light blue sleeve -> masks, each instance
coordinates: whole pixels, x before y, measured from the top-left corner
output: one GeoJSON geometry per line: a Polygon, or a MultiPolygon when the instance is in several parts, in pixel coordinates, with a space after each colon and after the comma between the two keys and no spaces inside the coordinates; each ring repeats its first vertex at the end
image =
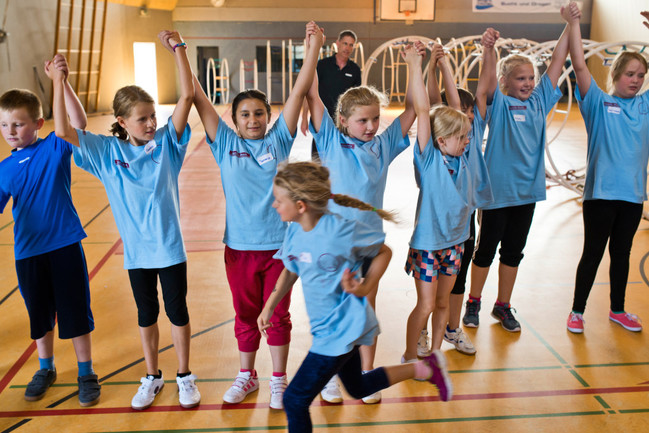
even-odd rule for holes
{"type": "Polygon", "coordinates": [[[214,142],[212,142],[206,134],[206,140],[218,165],[221,165],[224,159],[226,152],[231,148],[231,144],[240,138],[236,132],[229,127],[223,119],[219,115],[219,119],[217,131],[214,142]]]}
{"type": "Polygon", "coordinates": [[[559,100],[563,95],[558,85],[555,87],[552,86],[552,83],[546,73],[544,73],[540,80],[540,84],[534,89],[534,93],[538,95],[541,104],[543,108],[543,112],[546,116],[550,112],[552,108],[559,100]]]}
{"type": "Polygon", "coordinates": [[[75,164],[86,171],[101,179],[102,172],[106,169],[106,164],[110,164],[109,152],[110,140],[114,138],[118,140],[116,137],[110,137],[102,135],[96,135],[89,132],[77,129],[77,133],[79,142],[79,147],[74,146],[73,153],[75,164]]]}
{"type": "Polygon", "coordinates": [[[402,131],[402,127],[399,116],[379,136],[386,141],[381,140],[385,143],[387,152],[388,163],[392,161],[411,144],[408,135],[403,136],[402,131]]]}
{"type": "Polygon", "coordinates": [[[434,160],[434,146],[432,137],[430,137],[425,147],[423,152],[420,151],[420,147],[417,140],[415,140],[414,151],[414,158],[418,160],[421,167],[426,168],[432,164],[434,160]]]}
{"type": "Polygon", "coordinates": [[[291,233],[291,225],[297,223],[291,223],[285,234],[284,239],[282,245],[278,250],[273,256],[274,259],[281,260],[287,270],[298,275],[299,275],[299,269],[297,265],[297,262],[294,257],[287,253],[287,249],[288,250],[291,243],[292,236],[291,233]]]}
{"type": "Polygon", "coordinates": [[[379,233],[374,229],[362,222],[356,220],[351,234],[350,245],[351,262],[360,262],[367,258],[374,258],[378,253],[385,240],[385,234],[379,233]]]}
{"type": "Polygon", "coordinates": [[[597,109],[601,102],[603,94],[603,92],[599,87],[593,77],[591,75],[591,82],[588,91],[583,99],[581,96],[580,91],[578,86],[575,87],[575,97],[586,126],[587,131],[590,131],[594,129],[594,120],[598,117],[599,113],[597,109]]]}
{"type": "Polygon", "coordinates": [[[315,132],[312,122],[309,122],[309,129],[313,136],[316,143],[316,147],[319,153],[324,154],[328,153],[337,142],[336,136],[341,133],[336,127],[327,110],[325,109],[323,113],[323,117],[321,122],[319,131],[315,132]]]}
{"type": "Polygon", "coordinates": [[[285,120],[282,112],[267,135],[267,140],[275,146],[277,153],[277,158],[279,162],[288,159],[290,152],[297,134],[297,128],[294,135],[291,135],[285,120]]]}
{"type": "Polygon", "coordinates": [[[177,168],[181,167],[186,153],[187,147],[191,137],[191,128],[187,123],[180,138],[179,139],[171,117],[170,115],[166,127],[156,131],[156,137],[155,139],[156,143],[164,143],[168,140],[172,145],[170,151],[173,163],[177,168]],[[158,137],[158,131],[162,135],[166,135],[166,141],[162,136],[158,137]]]}

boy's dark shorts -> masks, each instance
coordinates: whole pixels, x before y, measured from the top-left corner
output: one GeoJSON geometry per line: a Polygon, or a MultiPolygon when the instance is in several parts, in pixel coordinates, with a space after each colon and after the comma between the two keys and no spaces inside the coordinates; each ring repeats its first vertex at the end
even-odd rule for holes
{"type": "Polygon", "coordinates": [[[81,241],[50,252],[15,261],[20,291],[24,299],[30,319],[31,338],[35,340],[40,338],[53,329],[58,317],[59,337],[63,339],[68,339],[87,334],[94,329],[94,321],[90,306],[90,296],[88,275],[85,257],[81,241]]]}

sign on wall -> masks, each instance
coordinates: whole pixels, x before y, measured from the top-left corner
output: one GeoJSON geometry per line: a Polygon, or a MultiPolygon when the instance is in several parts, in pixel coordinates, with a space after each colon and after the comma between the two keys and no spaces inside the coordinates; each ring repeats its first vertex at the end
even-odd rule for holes
{"type": "Polygon", "coordinates": [[[563,0],[473,0],[473,12],[509,13],[554,13],[559,12],[561,7],[567,2],[563,0]]]}

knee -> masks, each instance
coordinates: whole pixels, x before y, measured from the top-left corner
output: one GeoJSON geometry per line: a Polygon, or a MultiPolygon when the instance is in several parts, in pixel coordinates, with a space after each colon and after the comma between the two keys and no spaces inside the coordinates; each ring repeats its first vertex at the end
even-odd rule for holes
{"type": "Polygon", "coordinates": [[[523,252],[505,251],[501,249],[500,254],[500,262],[505,265],[512,267],[518,267],[524,256],[523,252]]]}
{"type": "Polygon", "coordinates": [[[479,249],[475,251],[473,258],[473,264],[478,267],[487,268],[491,266],[495,253],[496,252],[486,252],[483,250],[479,249]]]}
{"type": "Polygon", "coordinates": [[[138,306],[138,325],[141,327],[148,327],[153,325],[157,323],[157,319],[159,314],[159,305],[157,303],[150,305],[142,305],[138,306]]]}
{"type": "Polygon", "coordinates": [[[167,316],[172,324],[179,327],[187,325],[189,322],[189,316],[187,306],[183,298],[183,301],[177,304],[168,306],[169,305],[165,305],[165,309],[167,316]]]}

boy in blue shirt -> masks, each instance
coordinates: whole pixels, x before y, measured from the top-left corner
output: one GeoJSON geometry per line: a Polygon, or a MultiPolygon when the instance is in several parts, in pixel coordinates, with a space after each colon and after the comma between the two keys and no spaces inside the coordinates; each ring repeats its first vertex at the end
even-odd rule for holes
{"type": "MultiPolygon", "coordinates": [[[[100,386],[92,367],[90,333],[95,327],[90,305],[90,296],[87,268],[81,241],[86,236],[72,202],[70,191],[70,170],[72,145],[58,138],[52,133],[40,140],[37,135],[44,123],[41,104],[37,96],[28,90],[12,89],[0,96],[0,130],[5,140],[12,148],[11,155],[0,163],[0,213],[4,210],[9,198],[13,198],[14,235],[16,267],[20,291],[24,299],[30,319],[31,338],[36,341],[40,367],[26,388],[24,398],[29,401],[40,400],[56,378],[53,353],[54,325],[58,319],[60,339],[72,339],[78,362],[79,401],[81,406],[91,406],[99,402],[100,386]]],[[[82,109],[72,111],[71,121],[84,128],[86,119],[82,109]]],[[[73,107],[81,107],[80,103],[66,80],[66,98],[73,107]]],[[[58,56],[45,67],[54,67],[67,71],[65,60],[58,56]]]]}

